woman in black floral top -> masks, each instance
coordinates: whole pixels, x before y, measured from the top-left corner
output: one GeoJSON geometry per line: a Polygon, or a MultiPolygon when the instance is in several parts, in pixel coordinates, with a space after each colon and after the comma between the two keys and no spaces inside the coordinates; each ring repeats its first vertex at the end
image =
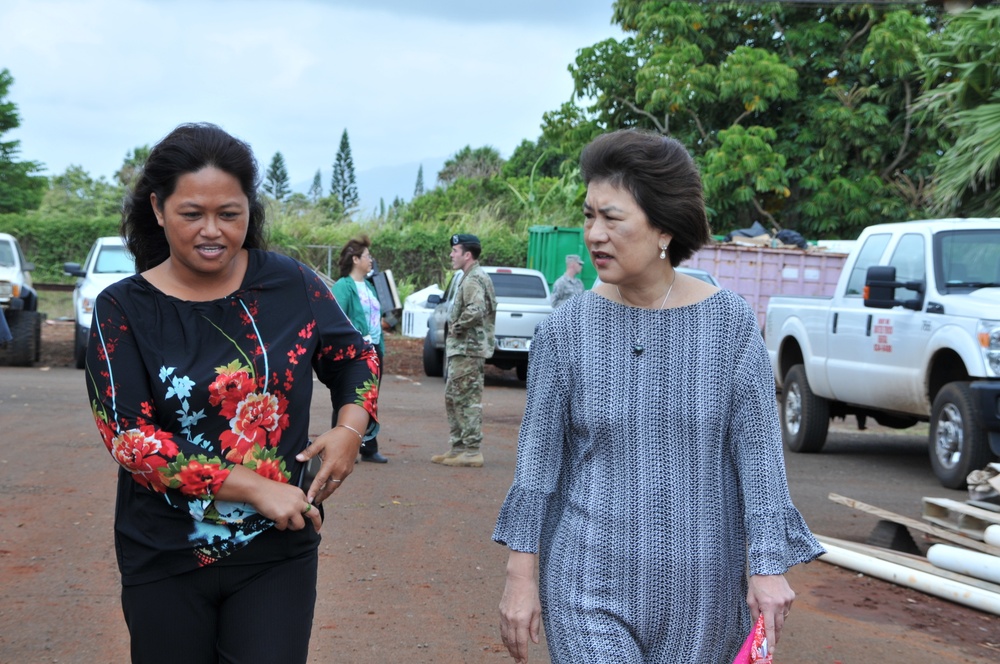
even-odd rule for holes
{"type": "Polygon", "coordinates": [[[181,125],[153,148],[134,191],[126,202],[121,231],[136,260],[137,274],[106,289],[96,302],[87,359],[87,383],[97,427],[111,455],[120,464],[114,540],[123,583],[122,604],[131,636],[133,662],[306,662],[316,591],[317,552],[322,516],[321,505],[352,471],[363,434],[376,414],[377,358],[336,304],[329,289],[308,268],[287,257],[263,251],[263,207],[257,199],[258,169],[249,146],[211,124],[181,125]],[[313,374],[329,389],[337,411],[336,426],[308,443],[313,374]],[[302,483],[305,461],[319,454],[323,464],[312,483],[302,483]]]}

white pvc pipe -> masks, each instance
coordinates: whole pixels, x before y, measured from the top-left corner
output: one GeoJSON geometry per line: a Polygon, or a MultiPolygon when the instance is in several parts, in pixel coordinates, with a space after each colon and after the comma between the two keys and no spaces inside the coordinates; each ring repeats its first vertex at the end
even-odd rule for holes
{"type": "Polygon", "coordinates": [[[825,542],[826,553],[819,560],[860,572],[954,602],[996,615],[1000,615],[1000,593],[991,592],[962,583],[954,581],[854,552],[825,542]]]}
{"type": "Polygon", "coordinates": [[[995,546],[1000,546],[1000,525],[991,525],[986,527],[984,534],[984,541],[988,544],[995,546]]]}
{"type": "Polygon", "coordinates": [[[928,548],[927,557],[928,561],[940,568],[996,583],[1000,583],[1000,557],[996,556],[942,544],[935,544],[928,548]]]}

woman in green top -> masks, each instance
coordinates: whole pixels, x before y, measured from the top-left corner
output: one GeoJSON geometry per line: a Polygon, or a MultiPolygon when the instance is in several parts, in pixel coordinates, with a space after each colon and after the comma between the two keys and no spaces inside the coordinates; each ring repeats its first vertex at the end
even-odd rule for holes
{"type": "MultiPolygon", "coordinates": [[[[346,243],[341,252],[339,260],[340,278],[334,284],[332,288],[333,295],[354,327],[375,347],[379,362],[379,379],[380,379],[384,353],[380,306],[375,287],[365,278],[373,268],[373,260],[370,250],[370,239],[366,236],[361,236],[346,243]]],[[[362,461],[378,463],[387,463],[388,459],[379,453],[377,439],[378,425],[365,437],[360,450],[362,461]]]]}

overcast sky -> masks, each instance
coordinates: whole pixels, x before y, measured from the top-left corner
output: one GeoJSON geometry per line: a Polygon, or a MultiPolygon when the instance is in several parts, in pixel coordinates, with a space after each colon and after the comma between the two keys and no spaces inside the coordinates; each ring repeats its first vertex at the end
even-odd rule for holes
{"type": "Polygon", "coordinates": [[[182,121],[211,121],[250,143],[264,170],[277,150],[284,155],[292,183],[308,183],[320,168],[326,189],[342,131],[347,129],[364,199],[363,172],[404,168],[413,173],[402,196],[410,198],[418,164],[425,162],[425,184],[432,186],[441,161],[465,146],[494,145],[506,158],[523,138],[537,139],[543,112],[556,109],[573,94],[568,68],[579,49],[622,33],[611,24],[612,0],[69,0],[0,0],[0,68],[7,67],[15,80],[7,98],[18,106],[22,125],[3,138],[21,140],[21,159],[44,162],[50,175],[64,172],[69,165],[80,165],[92,175],[111,178],[130,149],[157,141],[182,121]]]}

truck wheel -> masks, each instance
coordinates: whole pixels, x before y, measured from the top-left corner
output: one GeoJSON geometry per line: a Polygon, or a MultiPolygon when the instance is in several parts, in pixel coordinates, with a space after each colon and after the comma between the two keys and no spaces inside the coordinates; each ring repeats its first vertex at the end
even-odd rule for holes
{"type": "Polygon", "coordinates": [[[76,323],[74,338],[74,364],[77,369],[84,369],[86,361],[87,340],[82,327],[76,323]]]}
{"type": "Polygon", "coordinates": [[[929,448],[931,464],[935,474],[943,486],[953,489],[965,488],[968,474],[974,470],[982,469],[991,461],[992,455],[985,431],[977,427],[977,406],[967,382],[953,382],[945,385],[934,399],[931,415],[929,448]]]}
{"type": "Polygon", "coordinates": [[[780,409],[782,438],[788,449],[798,453],[817,453],[821,451],[827,437],[829,421],[829,408],[827,400],[814,394],[809,386],[803,365],[793,365],[785,377],[780,409]]]}
{"type": "Polygon", "coordinates": [[[38,312],[22,310],[8,314],[8,322],[13,338],[4,349],[0,349],[0,365],[11,366],[30,366],[40,359],[41,316],[38,312]]]}
{"type": "Polygon", "coordinates": [[[436,349],[429,332],[425,338],[423,348],[423,366],[426,375],[432,377],[440,377],[443,375],[444,363],[443,351],[436,349]]]}
{"type": "Polygon", "coordinates": [[[522,362],[515,365],[516,376],[519,381],[526,381],[527,377],[528,367],[528,362],[522,362]]]}

